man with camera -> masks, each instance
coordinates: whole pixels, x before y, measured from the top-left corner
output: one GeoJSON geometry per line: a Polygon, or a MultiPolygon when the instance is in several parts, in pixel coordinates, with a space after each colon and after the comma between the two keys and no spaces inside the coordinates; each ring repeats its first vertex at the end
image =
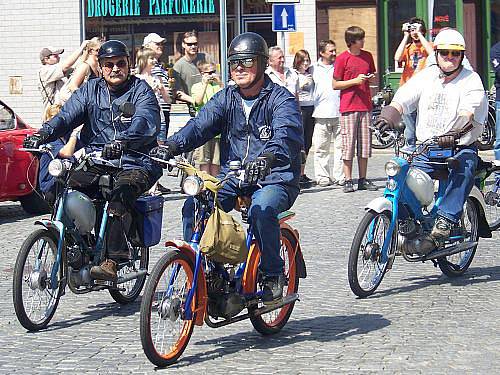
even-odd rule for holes
{"type": "MultiPolygon", "coordinates": [[[[102,157],[106,159],[120,159],[120,169],[114,176],[114,188],[111,194],[109,210],[111,216],[106,235],[107,257],[99,266],[91,267],[92,278],[104,280],[117,280],[117,262],[128,258],[129,253],[122,229],[128,234],[132,222],[131,207],[140,195],[149,189],[162,173],[161,169],[152,162],[146,154],[157,145],[157,137],[160,125],[160,119],[158,102],[153,91],[146,81],[130,75],[130,59],[128,50],[123,42],[116,40],[110,40],[102,44],[98,52],[99,64],[103,74],[102,78],[89,80],[84,86],[75,91],[56,116],[44,124],[38,132],[26,138],[23,147],[34,148],[53,141],[84,123],[79,137],[87,152],[102,151],[102,157]],[[126,114],[127,103],[132,103],[136,112],[126,114]]],[[[69,186],[93,196],[101,176],[91,171],[81,171],[76,178],[74,174],[69,186]]]]}
{"type": "MultiPolygon", "coordinates": [[[[403,72],[400,81],[400,86],[406,82],[415,74],[426,67],[426,60],[429,55],[433,55],[434,52],[432,44],[425,39],[426,31],[425,22],[419,18],[413,17],[403,24],[402,28],[403,34],[403,38],[394,55],[394,60],[403,66],[403,72]]],[[[414,151],[416,139],[415,132],[416,111],[402,117],[405,124],[405,137],[408,151],[414,151]]]]}

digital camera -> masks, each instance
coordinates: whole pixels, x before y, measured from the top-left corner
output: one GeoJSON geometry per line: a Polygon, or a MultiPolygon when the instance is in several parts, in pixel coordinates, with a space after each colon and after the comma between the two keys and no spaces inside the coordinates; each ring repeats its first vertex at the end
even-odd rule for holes
{"type": "Polygon", "coordinates": [[[405,32],[413,32],[418,30],[421,29],[421,24],[419,23],[411,23],[413,24],[408,23],[404,23],[402,27],[402,31],[405,32]]]}

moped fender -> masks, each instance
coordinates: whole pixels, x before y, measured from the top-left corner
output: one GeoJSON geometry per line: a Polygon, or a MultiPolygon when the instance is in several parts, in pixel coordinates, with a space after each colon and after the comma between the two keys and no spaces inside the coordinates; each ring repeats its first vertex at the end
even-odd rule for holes
{"type": "Polygon", "coordinates": [[[393,205],[391,201],[385,197],[378,197],[373,200],[366,205],[365,210],[372,210],[378,213],[381,213],[385,211],[388,211],[392,213],[393,207],[393,205]]]}
{"type": "Polygon", "coordinates": [[[50,220],[46,219],[43,219],[35,221],[35,225],[40,225],[44,227],[49,230],[57,231],[59,235],[63,232],[64,228],[62,222],[58,221],[50,220]]]}
{"type": "Polygon", "coordinates": [[[486,211],[486,204],[483,195],[479,189],[474,185],[469,195],[472,199],[476,201],[479,207],[478,233],[481,238],[491,238],[492,234],[488,223],[485,215],[486,211]]]}
{"type": "MultiPolygon", "coordinates": [[[[204,321],[205,314],[207,309],[207,299],[208,301],[207,288],[205,274],[202,269],[198,274],[196,296],[195,300],[196,305],[193,313],[196,313],[195,324],[199,326],[203,325],[204,321]]],[[[188,257],[194,266],[196,263],[196,256],[195,252],[192,248],[187,242],[179,240],[173,241],[167,241],[165,244],[166,247],[173,247],[179,250],[180,252],[188,257]]]]}
{"type": "Polygon", "coordinates": [[[296,253],[295,257],[297,264],[297,271],[299,278],[306,278],[307,274],[306,267],[302,252],[301,247],[299,240],[299,234],[297,230],[292,228],[291,226],[284,222],[280,224],[281,230],[286,230],[291,236],[295,238],[296,244],[296,253]]]}

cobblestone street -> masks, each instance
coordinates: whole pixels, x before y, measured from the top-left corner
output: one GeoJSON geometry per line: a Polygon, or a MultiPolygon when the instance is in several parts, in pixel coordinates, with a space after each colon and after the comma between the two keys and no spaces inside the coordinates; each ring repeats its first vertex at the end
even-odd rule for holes
{"type": "MultiPolygon", "coordinates": [[[[477,253],[469,270],[463,277],[452,279],[445,277],[431,262],[410,264],[399,257],[375,294],[364,300],[355,298],[349,287],[347,279],[347,258],[354,232],[364,213],[364,204],[381,195],[381,191],[344,194],[340,187],[316,187],[302,192],[292,209],[298,214],[290,224],[299,230],[309,278],[300,280],[300,296],[289,322],[279,334],[271,337],[263,337],[255,331],[248,320],[215,330],[205,326],[195,327],[193,337],[178,363],[160,372],[195,374],[272,373],[293,374],[382,373],[489,374],[500,373],[500,265],[498,253],[499,234],[495,233],[492,239],[480,239],[477,253]]],[[[139,314],[140,300],[124,307],[114,302],[107,291],[75,296],[67,289],[48,328],[36,333],[27,333],[16,320],[12,300],[12,276],[17,253],[23,241],[34,228],[35,217],[26,215],[17,201],[0,203],[0,245],[3,255],[0,261],[0,341],[0,373],[10,374],[59,373],[152,373],[156,370],[143,354],[139,334],[139,314]]],[[[177,191],[165,196],[163,240],[181,237],[180,209],[185,198],[178,193],[179,178],[163,177],[162,183],[177,191]]],[[[378,152],[370,161],[369,176],[379,187],[385,183],[384,164],[390,155],[378,152]]],[[[163,251],[159,244],[151,250],[150,270],[163,251]]]]}

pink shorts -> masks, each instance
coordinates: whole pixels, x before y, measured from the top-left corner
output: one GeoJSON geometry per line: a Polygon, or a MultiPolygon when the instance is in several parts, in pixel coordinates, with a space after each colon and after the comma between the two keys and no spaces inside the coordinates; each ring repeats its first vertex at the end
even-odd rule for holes
{"type": "Polygon", "coordinates": [[[355,150],[358,157],[365,158],[371,157],[371,131],[369,127],[371,120],[371,112],[349,112],[341,114],[340,123],[342,142],[342,160],[352,160],[354,156],[355,150]]]}

